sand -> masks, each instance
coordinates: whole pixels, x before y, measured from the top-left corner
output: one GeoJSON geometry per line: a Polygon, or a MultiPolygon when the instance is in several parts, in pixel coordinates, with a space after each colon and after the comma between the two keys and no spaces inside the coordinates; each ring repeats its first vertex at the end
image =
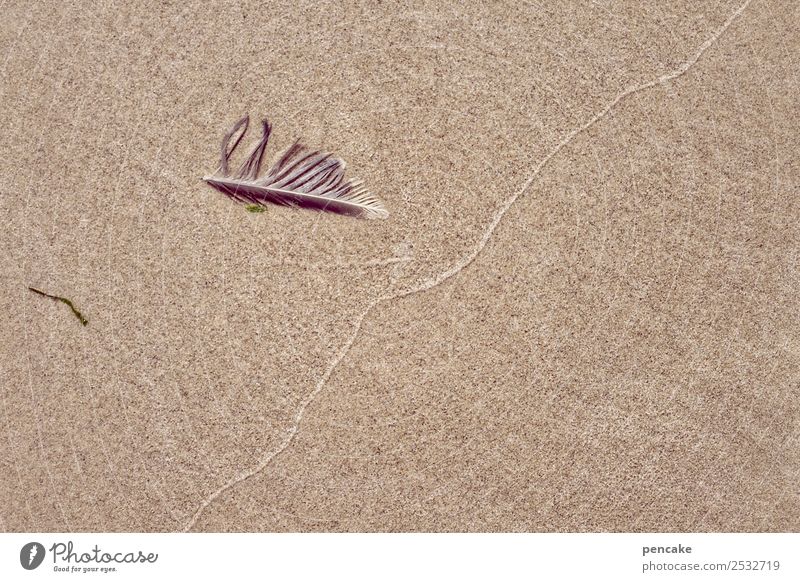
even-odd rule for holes
{"type": "Polygon", "coordinates": [[[12,2],[4,3],[0,34],[2,260],[0,284],[0,530],[21,531],[800,531],[800,300],[800,192],[798,78],[800,4],[778,0],[703,2],[286,2],[12,2]],[[370,221],[277,207],[254,215],[200,181],[217,167],[220,138],[245,113],[274,123],[270,158],[297,138],[340,155],[392,212],[387,221],[370,221]],[[29,292],[29,286],[70,299],[90,322],[84,328],[66,305],[29,292]]]}

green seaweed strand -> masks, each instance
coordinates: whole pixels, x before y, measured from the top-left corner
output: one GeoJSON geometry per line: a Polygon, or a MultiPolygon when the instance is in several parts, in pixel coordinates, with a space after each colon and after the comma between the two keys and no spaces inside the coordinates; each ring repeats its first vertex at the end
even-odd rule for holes
{"type": "Polygon", "coordinates": [[[265,207],[261,205],[253,204],[255,205],[248,205],[244,208],[249,212],[254,213],[261,213],[266,211],[265,207]]]}
{"type": "Polygon", "coordinates": [[[88,325],[88,321],[75,307],[71,301],[63,297],[48,294],[44,292],[32,287],[28,287],[29,290],[42,296],[50,298],[64,303],[69,306],[73,313],[80,321],[84,326],[88,325]]]}

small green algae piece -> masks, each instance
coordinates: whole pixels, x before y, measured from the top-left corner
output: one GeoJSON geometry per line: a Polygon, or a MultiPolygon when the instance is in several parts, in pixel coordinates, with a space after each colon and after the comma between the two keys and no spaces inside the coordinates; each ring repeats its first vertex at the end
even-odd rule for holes
{"type": "Polygon", "coordinates": [[[75,316],[80,320],[81,324],[85,326],[88,325],[88,321],[77,309],[70,300],[63,297],[52,295],[44,292],[32,287],[28,287],[29,290],[42,296],[47,297],[60,302],[64,303],[69,306],[75,316]]]}

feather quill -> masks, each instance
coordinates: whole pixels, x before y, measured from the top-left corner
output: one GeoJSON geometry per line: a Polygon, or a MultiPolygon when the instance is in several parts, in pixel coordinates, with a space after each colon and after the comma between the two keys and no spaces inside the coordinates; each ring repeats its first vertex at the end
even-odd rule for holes
{"type": "Polygon", "coordinates": [[[230,157],[248,130],[249,116],[245,116],[234,124],[222,140],[219,169],[215,174],[202,178],[210,185],[236,201],[251,205],[265,206],[269,203],[331,212],[368,219],[387,218],[389,214],[381,201],[367,190],[361,181],[345,179],[345,163],[331,154],[309,149],[298,141],[286,150],[263,177],[258,176],[272,128],[267,120],[262,120],[262,136],[238,171],[232,174],[229,167],[230,157]]]}

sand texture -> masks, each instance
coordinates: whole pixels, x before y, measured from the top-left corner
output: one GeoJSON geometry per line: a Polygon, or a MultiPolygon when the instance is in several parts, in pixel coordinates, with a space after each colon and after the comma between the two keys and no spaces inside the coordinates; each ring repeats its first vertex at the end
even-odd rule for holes
{"type": "Polygon", "coordinates": [[[0,23],[0,203],[4,222],[0,231],[0,531],[800,531],[800,69],[800,3],[788,1],[364,2],[26,2],[4,1],[0,23]],[[200,181],[218,165],[220,138],[245,113],[274,122],[270,159],[297,138],[340,155],[392,212],[388,220],[371,221],[279,207],[253,214],[200,181]],[[84,328],[66,305],[31,292],[29,286],[70,299],[90,323],[84,328]]]}

